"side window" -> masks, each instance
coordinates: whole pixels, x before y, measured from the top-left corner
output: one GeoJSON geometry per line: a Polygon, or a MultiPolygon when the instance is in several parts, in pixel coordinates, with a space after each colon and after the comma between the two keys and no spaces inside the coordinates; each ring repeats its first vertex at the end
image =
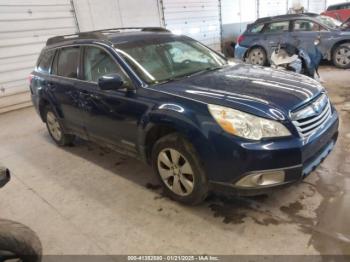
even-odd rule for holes
{"type": "Polygon", "coordinates": [[[97,82],[100,77],[104,75],[115,73],[119,74],[127,85],[131,85],[131,81],[126,74],[118,64],[114,61],[110,55],[100,48],[94,47],[85,47],[84,58],[83,68],[84,76],[84,80],[88,81],[97,82]]]}
{"type": "Polygon", "coordinates": [[[56,55],[54,60],[53,71],[52,73],[60,76],[72,78],[77,78],[77,74],[79,59],[79,47],[65,47],[67,48],[62,48],[56,55]]]}
{"type": "Polygon", "coordinates": [[[265,30],[264,31],[268,33],[277,33],[288,32],[289,30],[289,21],[283,21],[279,22],[275,22],[268,24],[265,30]]]}
{"type": "Polygon", "coordinates": [[[44,51],[40,57],[39,62],[37,66],[37,70],[40,72],[45,73],[49,73],[53,57],[55,53],[55,51],[54,50],[50,50],[48,51],[44,51]]]}
{"type": "Polygon", "coordinates": [[[319,24],[316,23],[311,21],[305,20],[296,20],[294,23],[294,31],[320,31],[321,28],[320,28],[319,24]]]}
{"type": "Polygon", "coordinates": [[[252,27],[249,32],[252,33],[260,33],[262,30],[264,26],[264,24],[259,24],[252,26],[252,27]]]}

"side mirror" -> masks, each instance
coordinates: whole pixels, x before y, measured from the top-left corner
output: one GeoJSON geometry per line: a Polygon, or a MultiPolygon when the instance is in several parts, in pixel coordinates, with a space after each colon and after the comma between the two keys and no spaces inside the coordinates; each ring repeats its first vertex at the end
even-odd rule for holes
{"type": "Polygon", "coordinates": [[[102,76],[98,80],[98,85],[101,90],[113,90],[126,88],[124,86],[124,82],[120,76],[121,75],[115,74],[110,74],[102,76]]]}
{"type": "Polygon", "coordinates": [[[0,188],[7,184],[9,182],[10,178],[10,172],[7,168],[0,166],[0,188]]]}

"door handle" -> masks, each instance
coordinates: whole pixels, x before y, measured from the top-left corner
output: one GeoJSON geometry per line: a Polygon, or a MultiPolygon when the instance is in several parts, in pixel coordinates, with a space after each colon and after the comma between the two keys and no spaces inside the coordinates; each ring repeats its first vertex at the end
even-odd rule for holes
{"type": "Polygon", "coordinates": [[[81,97],[88,98],[97,99],[101,99],[101,98],[100,96],[96,94],[90,93],[87,91],[80,91],[79,94],[81,97]]]}

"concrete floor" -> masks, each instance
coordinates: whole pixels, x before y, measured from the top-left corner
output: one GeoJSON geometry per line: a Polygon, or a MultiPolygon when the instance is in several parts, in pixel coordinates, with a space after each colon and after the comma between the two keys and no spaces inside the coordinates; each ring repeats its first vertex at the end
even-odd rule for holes
{"type": "Polygon", "coordinates": [[[328,91],[341,116],[340,137],[335,149],[325,162],[303,182],[282,191],[277,191],[268,197],[250,198],[232,198],[212,197],[199,207],[186,207],[161,196],[158,184],[150,168],[135,160],[110,151],[90,143],[79,141],[73,147],[59,148],[51,141],[45,127],[32,108],[0,115],[0,163],[12,169],[13,179],[6,187],[0,190],[0,216],[19,221],[29,226],[37,232],[42,242],[45,254],[222,254],[350,254],[350,106],[350,86],[349,71],[340,70],[324,65],[320,71],[328,91]]]}

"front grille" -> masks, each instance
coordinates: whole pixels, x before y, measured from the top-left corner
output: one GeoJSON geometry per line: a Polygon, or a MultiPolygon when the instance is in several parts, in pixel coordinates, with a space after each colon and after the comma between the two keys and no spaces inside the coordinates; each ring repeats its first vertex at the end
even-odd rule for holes
{"type": "Polygon", "coordinates": [[[314,133],[325,124],[330,117],[332,113],[330,102],[326,94],[322,94],[320,97],[302,109],[292,113],[291,115],[293,123],[302,138],[308,137],[314,133]]]}

